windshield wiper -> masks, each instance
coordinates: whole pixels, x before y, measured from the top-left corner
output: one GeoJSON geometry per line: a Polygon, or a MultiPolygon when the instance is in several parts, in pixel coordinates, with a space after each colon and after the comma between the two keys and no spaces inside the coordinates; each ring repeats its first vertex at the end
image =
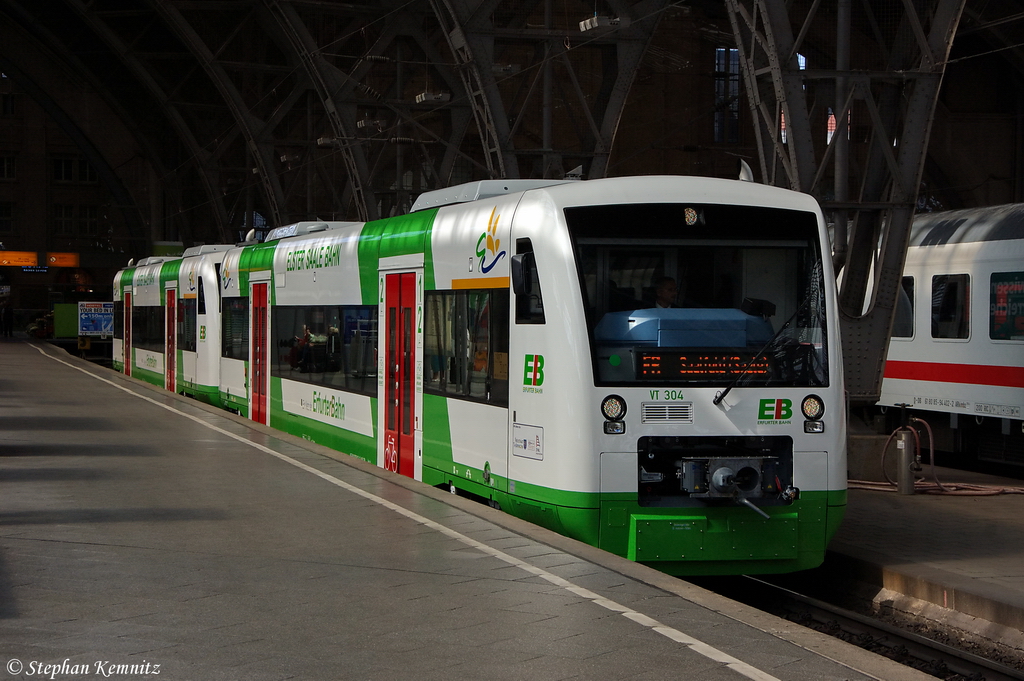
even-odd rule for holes
{"type": "Polygon", "coordinates": [[[805,298],[798,308],[773,336],[744,366],[739,375],[723,390],[718,393],[713,400],[713,405],[717,406],[722,402],[730,391],[744,378],[748,375],[747,371],[752,364],[756,361],[778,340],[800,313],[810,302],[817,292],[813,288],[805,298]]]}

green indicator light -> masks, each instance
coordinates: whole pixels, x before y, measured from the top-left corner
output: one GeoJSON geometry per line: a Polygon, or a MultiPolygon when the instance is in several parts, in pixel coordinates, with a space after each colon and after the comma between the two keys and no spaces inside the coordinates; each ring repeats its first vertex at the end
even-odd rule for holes
{"type": "Polygon", "coordinates": [[[619,366],[621,362],[621,357],[616,354],[609,356],[609,363],[613,366],[619,366]]]}

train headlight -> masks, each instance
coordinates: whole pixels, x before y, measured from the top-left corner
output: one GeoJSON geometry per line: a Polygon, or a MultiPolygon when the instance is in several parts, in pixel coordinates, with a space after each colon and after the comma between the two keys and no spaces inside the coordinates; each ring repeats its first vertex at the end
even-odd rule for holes
{"type": "Polygon", "coordinates": [[[816,421],[821,419],[824,414],[825,408],[822,399],[816,395],[808,395],[803,400],[801,406],[802,413],[806,419],[816,421]]]}
{"type": "Polygon", "coordinates": [[[609,395],[603,401],[601,407],[602,413],[607,420],[614,421],[618,421],[622,420],[626,413],[626,404],[624,399],[617,395],[609,395]]]}
{"type": "Polygon", "coordinates": [[[805,433],[820,433],[824,432],[824,424],[820,419],[823,417],[825,409],[822,399],[816,395],[808,395],[803,400],[801,404],[801,410],[806,420],[804,423],[804,429],[805,433]]]}

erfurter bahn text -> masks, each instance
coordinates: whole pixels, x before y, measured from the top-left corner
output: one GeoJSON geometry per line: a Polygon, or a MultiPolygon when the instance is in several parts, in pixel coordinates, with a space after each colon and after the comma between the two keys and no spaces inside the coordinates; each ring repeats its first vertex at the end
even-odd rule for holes
{"type": "Polygon", "coordinates": [[[122,270],[115,279],[118,326],[114,347],[114,366],[135,377],[183,393],[424,482],[481,498],[514,515],[672,574],[769,573],[818,566],[846,505],[846,421],[833,277],[822,214],[810,196],[751,183],[701,178],[643,177],[576,182],[486,181],[423,194],[409,215],[365,223],[300,223],[272,230],[264,243],[196,247],[180,258],[151,258],[122,270]]]}

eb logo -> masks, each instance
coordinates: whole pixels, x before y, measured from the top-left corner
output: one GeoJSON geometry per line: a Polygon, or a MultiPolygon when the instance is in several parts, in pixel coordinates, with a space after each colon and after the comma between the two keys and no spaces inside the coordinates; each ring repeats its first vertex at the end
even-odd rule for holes
{"type": "Polygon", "coordinates": [[[525,355],[524,378],[524,386],[541,386],[544,381],[544,357],[541,355],[530,355],[525,355]]]}
{"type": "Polygon", "coordinates": [[[786,420],[791,419],[793,414],[792,407],[792,401],[788,399],[772,399],[768,398],[759,400],[758,420],[786,420]]]}

